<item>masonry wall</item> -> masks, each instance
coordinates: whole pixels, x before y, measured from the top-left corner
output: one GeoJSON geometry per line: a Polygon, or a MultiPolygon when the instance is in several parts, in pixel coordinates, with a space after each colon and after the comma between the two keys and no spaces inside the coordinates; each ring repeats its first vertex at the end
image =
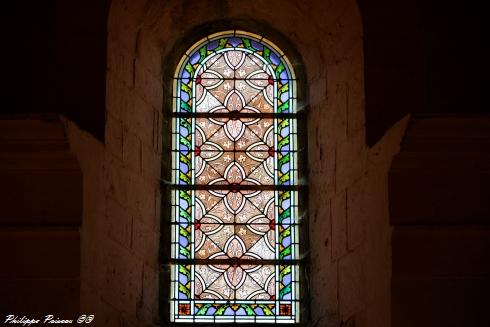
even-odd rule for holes
{"type": "Polygon", "coordinates": [[[309,112],[307,125],[310,197],[309,205],[311,260],[311,326],[390,326],[390,271],[391,261],[387,193],[387,172],[404,130],[405,121],[398,122],[372,149],[365,145],[364,95],[362,25],[357,6],[353,0],[317,1],[181,1],[113,1],[109,18],[105,145],[65,119],[72,149],[78,157],[84,178],[84,214],[81,235],[81,312],[94,313],[99,326],[146,326],[158,323],[158,252],[160,228],[160,203],[159,182],[162,145],[162,130],[164,95],[169,91],[165,72],[174,70],[168,60],[182,38],[197,25],[223,19],[243,19],[251,22],[258,21],[286,36],[299,52],[307,78],[309,112]]]}

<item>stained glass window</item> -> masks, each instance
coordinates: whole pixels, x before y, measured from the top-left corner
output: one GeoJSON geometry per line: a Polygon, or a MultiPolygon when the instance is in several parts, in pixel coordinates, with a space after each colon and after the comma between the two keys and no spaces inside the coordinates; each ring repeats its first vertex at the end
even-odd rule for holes
{"type": "Polygon", "coordinates": [[[171,258],[170,320],[176,322],[202,322],[297,323],[300,318],[298,199],[296,80],[293,70],[285,54],[269,41],[257,35],[241,31],[229,31],[211,35],[198,42],[185,53],[174,75],[172,129],[171,258]]]}

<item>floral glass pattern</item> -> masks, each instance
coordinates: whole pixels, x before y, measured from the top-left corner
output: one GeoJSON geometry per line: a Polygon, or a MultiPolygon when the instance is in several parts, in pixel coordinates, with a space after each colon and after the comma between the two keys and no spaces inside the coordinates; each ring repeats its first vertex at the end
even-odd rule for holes
{"type": "Polygon", "coordinates": [[[177,322],[225,322],[292,323],[299,322],[299,269],[297,152],[296,81],[291,65],[285,55],[271,42],[257,35],[241,31],[228,31],[209,36],[196,43],[183,57],[174,76],[174,94],[172,128],[172,220],[170,320],[177,322]]]}

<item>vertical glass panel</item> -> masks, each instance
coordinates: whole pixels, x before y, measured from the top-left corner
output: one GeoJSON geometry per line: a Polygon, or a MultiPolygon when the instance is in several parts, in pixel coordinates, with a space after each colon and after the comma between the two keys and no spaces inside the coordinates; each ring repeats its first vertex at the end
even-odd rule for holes
{"type": "Polygon", "coordinates": [[[299,290],[297,160],[295,90],[295,78],[289,63],[283,53],[269,41],[247,32],[232,31],[215,34],[200,41],[187,52],[175,75],[172,161],[173,165],[172,221],[171,322],[265,322],[286,323],[299,322],[300,295],[299,290]]]}

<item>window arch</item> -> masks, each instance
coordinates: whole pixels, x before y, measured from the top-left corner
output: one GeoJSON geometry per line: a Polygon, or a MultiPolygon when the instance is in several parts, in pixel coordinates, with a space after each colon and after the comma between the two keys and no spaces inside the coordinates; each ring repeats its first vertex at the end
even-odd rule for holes
{"type": "Polygon", "coordinates": [[[297,80],[293,68],[285,54],[270,41],[258,35],[243,31],[231,30],[210,35],[194,44],[182,57],[173,78],[172,131],[172,154],[170,278],[170,322],[202,322],[299,323],[302,310],[300,280],[299,198],[301,190],[298,180],[298,137],[297,80]]]}

